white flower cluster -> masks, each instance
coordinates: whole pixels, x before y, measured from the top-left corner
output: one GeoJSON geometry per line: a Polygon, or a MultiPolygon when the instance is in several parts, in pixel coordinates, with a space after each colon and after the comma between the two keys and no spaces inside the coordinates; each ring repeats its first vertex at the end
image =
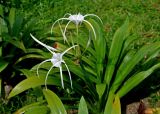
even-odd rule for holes
{"type": "MultiPolygon", "coordinates": [[[[56,67],[59,68],[60,72],[60,76],[61,80],[62,88],[64,88],[64,85],[62,71],[62,64],[63,62],[68,72],[70,80],[71,86],[72,88],[72,81],[71,74],[67,65],[63,59],[63,55],[69,51],[70,49],[74,48],[79,45],[74,45],[71,47],[67,49],[64,52],[60,53],[56,53],[57,49],[47,45],[43,43],[37,39],[31,34],[29,35],[38,43],[43,46],[50,52],[51,52],[52,56],[52,58],[45,60],[40,63],[37,68],[37,74],[39,78],[39,71],[38,73],[39,68],[43,63],[47,62],[51,62],[52,64],[52,65],[46,75],[45,82],[46,90],[47,88],[47,79],[49,74],[52,69],[52,68],[56,67]]],[[[55,24],[60,21],[64,20],[68,20],[69,21],[66,25],[64,31],[61,29],[64,41],[67,41],[66,34],[65,36],[66,30],[67,28],[70,23],[73,22],[76,26],[78,30],[78,25],[82,23],[83,22],[87,23],[91,28],[93,30],[93,34],[94,34],[96,40],[96,34],[94,29],[92,25],[89,21],[85,20],[84,18],[88,16],[94,16],[96,17],[102,22],[100,18],[97,15],[93,14],[88,14],[84,15],[84,16],[79,13],[74,15],[68,14],[66,14],[70,16],[67,18],[64,17],[59,19],[54,22],[51,29],[51,33],[52,33],[52,29],[53,29],[55,24]]]]}

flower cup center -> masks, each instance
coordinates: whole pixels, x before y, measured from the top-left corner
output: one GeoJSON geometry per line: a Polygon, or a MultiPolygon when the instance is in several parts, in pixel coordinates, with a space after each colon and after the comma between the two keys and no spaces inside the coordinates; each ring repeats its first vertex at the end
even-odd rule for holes
{"type": "Polygon", "coordinates": [[[54,54],[53,55],[51,61],[54,66],[56,67],[60,67],[63,60],[62,61],[61,53],[56,53],[54,54]]]}
{"type": "Polygon", "coordinates": [[[73,15],[69,16],[69,20],[73,22],[77,25],[84,20],[84,16],[80,14],[76,14],[78,15],[73,15]]]}

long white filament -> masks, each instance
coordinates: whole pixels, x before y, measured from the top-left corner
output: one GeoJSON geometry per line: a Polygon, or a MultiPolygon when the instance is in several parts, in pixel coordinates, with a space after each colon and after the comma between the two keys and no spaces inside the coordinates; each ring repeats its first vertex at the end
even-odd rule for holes
{"type": "Polygon", "coordinates": [[[60,74],[62,87],[64,90],[64,84],[63,80],[62,67],[60,65],[59,70],[60,68],[60,74]]]}
{"type": "Polygon", "coordinates": [[[103,24],[103,23],[99,16],[98,16],[94,14],[87,14],[85,15],[84,16],[84,17],[93,16],[98,18],[102,24],[103,24]]]}
{"type": "Polygon", "coordinates": [[[47,73],[45,80],[45,87],[47,90],[47,82],[48,76],[50,72],[54,66],[55,65],[52,65],[47,73]]]}
{"type": "Polygon", "coordinates": [[[55,24],[61,20],[70,20],[67,18],[61,18],[57,20],[52,24],[51,30],[51,34],[52,34],[53,28],[55,24]]]}
{"type": "Polygon", "coordinates": [[[94,28],[91,23],[85,20],[82,20],[85,22],[90,26],[93,31],[93,33],[95,37],[96,40],[96,34],[94,28]]]}
{"type": "Polygon", "coordinates": [[[40,66],[46,62],[51,61],[51,59],[48,59],[43,61],[38,65],[37,70],[37,75],[39,78],[39,72],[38,71],[40,66]]]}
{"type": "Polygon", "coordinates": [[[68,67],[66,63],[64,62],[65,65],[68,72],[70,81],[71,87],[72,88],[73,88],[72,83],[71,73],[70,72],[68,67]]]}

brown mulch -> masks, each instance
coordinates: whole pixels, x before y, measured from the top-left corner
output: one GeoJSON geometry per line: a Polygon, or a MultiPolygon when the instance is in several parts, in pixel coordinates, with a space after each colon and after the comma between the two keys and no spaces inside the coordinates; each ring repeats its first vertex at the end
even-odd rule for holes
{"type": "Polygon", "coordinates": [[[145,98],[141,100],[139,101],[141,102],[135,102],[128,105],[127,104],[126,110],[126,114],[155,114],[152,112],[154,112],[153,108],[155,108],[160,107],[160,101],[158,101],[155,105],[155,107],[153,107],[150,101],[151,101],[151,98],[145,98]]]}

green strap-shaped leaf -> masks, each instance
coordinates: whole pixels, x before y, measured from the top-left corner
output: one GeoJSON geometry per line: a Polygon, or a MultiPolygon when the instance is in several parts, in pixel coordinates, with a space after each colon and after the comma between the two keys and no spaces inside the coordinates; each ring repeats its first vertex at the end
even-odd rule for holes
{"type": "Polygon", "coordinates": [[[111,79],[114,71],[115,69],[115,65],[117,62],[120,55],[120,53],[122,49],[122,47],[126,37],[128,36],[129,32],[129,22],[128,18],[127,18],[124,24],[118,29],[114,35],[111,46],[109,53],[107,66],[105,74],[105,78],[104,78],[106,83],[109,85],[111,79]]]}
{"type": "MultiPolygon", "coordinates": [[[[34,106],[30,108],[24,112],[24,114],[49,114],[49,112],[50,112],[48,107],[46,106],[34,106]]],[[[19,113],[22,114],[23,114],[23,113],[19,113]]]]}
{"type": "Polygon", "coordinates": [[[104,114],[111,114],[112,112],[112,108],[114,107],[112,107],[115,96],[116,95],[112,92],[114,91],[110,91],[108,97],[107,102],[105,107],[104,114]]]}
{"type": "Polygon", "coordinates": [[[15,19],[15,8],[11,8],[10,11],[9,16],[9,20],[10,26],[12,29],[15,19]]]}
{"type": "Polygon", "coordinates": [[[153,71],[159,68],[160,68],[160,63],[159,63],[155,65],[149,69],[145,71],[140,72],[136,74],[127,80],[122,87],[118,92],[117,94],[118,94],[120,98],[124,96],[126,94],[132,89],[145,79],[152,73],[155,72],[153,71]]]}
{"type": "Polygon", "coordinates": [[[26,59],[30,58],[34,59],[32,58],[39,59],[43,59],[45,58],[41,55],[35,54],[28,54],[26,55],[21,57],[14,63],[16,64],[26,59]]]}
{"type": "Polygon", "coordinates": [[[103,71],[103,67],[104,63],[103,65],[104,61],[107,48],[106,50],[107,46],[106,48],[106,42],[103,32],[103,26],[97,22],[93,20],[90,20],[90,21],[94,28],[96,33],[96,39],[93,38],[93,41],[95,50],[96,54],[95,52],[96,62],[96,70],[98,78],[101,83],[102,79],[102,75],[101,77],[103,71]]]}
{"type": "Polygon", "coordinates": [[[101,98],[104,93],[106,88],[106,84],[102,84],[104,83],[100,84],[96,84],[96,90],[99,96],[99,99],[101,99],[101,98]]]}
{"type": "Polygon", "coordinates": [[[112,106],[112,113],[110,114],[121,114],[121,108],[120,99],[118,95],[116,95],[112,106]]]}
{"type": "MultiPolygon", "coordinates": [[[[134,50],[130,50],[126,55],[123,60],[119,68],[120,69],[121,69],[125,70],[126,66],[127,66],[129,61],[131,61],[131,60],[135,54],[137,52],[134,50]]],[[[117,91],[116,90],[119,86],[121,83],[119,79],[119,75],[116,75],[115,80],[113,83],[112,88],[113,91],[117,91]]],[[[122,77],[121,77],[121,79],[125,79],[122,77]]],[[[122,81],[124,80],[120,80],[122,81]]]]}
{"type": "Polygon", "coordinates": [[[160,50],[160,49],[157,49],[157,51],[155,51],[152,55],[147,58],[147,60],[142,64],[144,65],[148,63],[150,61],[159,56],[160,50]]]}
{"type": "Polygon", "coordinates": [[[10,43],[16,47],[24,51],[25,53],[26,51],[26,49],[22,41],[18,40],[17,38],[13,39],[12,37],[8,36],[6,36],[5,38],[5,42],[6,41],[10,43]]]}
{"type": "Polygon", "coordinates": [[[49,108],[46,106],[42,106],[44,102],[45,103],[47,101],[42,101],[40,102],[36,102],[25,106],[19,109],[15,112],[12,114],[21,114],[23,113],[28,114],[32,114],[30,113],[35,114],[49,114],[46,112],[49,112],[49,108]],[[39,110],[40,111],[44,113],[38,113],[37,111],[39,110]],[[41,109],[42,107],[42,110],[40,110],[38,109],[41,109]],[[35,113],[32,113],[33,112],[35,113]]]}
{"type": "Polygon", "coordinates": [[[127,76],[133,69],[135,66],[136,65],[144,58],[144,56],[148,55],[149,56],[153,55],[156,51],[157,53],[157,49],[160,49],[160,42],[158,42],[148,45],[143,46],[138,52],[137,50],[137,53],[133,56],[132,57],[130,60],[130,61],[127,62],[127,64],[124,62],[122,63],[117,72],[116,79],[114,83],[118,85],[117,86],[121,85],[121,84],[127,76]]]}
{"type": "MultiPolygon", "coordinates": [[[[45,85],[45,77],[40,76],[39,79],[37,76],[33,76],[31,77],[30,77],[22,81],[13,88],[8,97],[9,98],[16,96],[14,95],[18,95],[18,94],[23,92],[31,88],[33,88],[41,85],[45,85]]],[[[47,82],[48,85],[56,85],[61,86],[60,80],[55,77],[48,77],[47,82]]]]}
{"type": "MultiPolygon", "coordinates": [[[[0,47],[0,56],[2,56],[2,47],[0,47]]],[[[1,39],[0,37],[0,41],[1,43],[1,39]]]]}
{"type": "Polygon", "coordinates": [[[12,35],[16,37],[18,37],[20,33],[21,30],[24,26],[23,21],[24,23],[24,15],[23,14],[19,14],[18,16],[17,14],[13,25],[12,31],[12,35]]]}
{"type": "Polygon", "coordinates": [[[78,114],[88,114],[88,110],[86,102],[83,96],[82,96],[80,100],[80,102],[78,110],[78,114]]]}
{"type": "Polygon", "coordinates": [[[80,66],[81,65],[77,65],[72,61],[68,59],[67,58],[65,62],[67,63],[67,64],[69,68],[69,70],[77,76],[78,76],[82,79],[85,80],[83,72],[80,66]]]}
{"type": "Polygon", "coordinates": [[[2,59],[0,59],[0,72],[1,72],[7,67],[9,63],[5,61],[2,59]]]}
{"type": "Polygon", "coordinates": [[[2,79],[0,79],[0,96],[1,98],[2,88],[2,79]]]}
{"type": "Polygon", "coordinates": [[[3,16],[3,7],[0,3],[0,16],[3,16]]]}
{"type": "Polygon", "coordinates": [[[46,90],[47,89],[43,89],[43,92],[46,99],[48,103],[48,105],[51,111],[51,114],[67,114],[66,110],[65,110],[64,106],[61,101],[59,97],[52,91],[48,89],[46,90]]]}
{"type": "Polygon", "coordinates": [[[31,70],[27,69],[19,69],[19,72],[20,70],[23,74],[24,75],[28,78],[36,75],[36,72],[32,72],[31,70]]]}
{"type": "Polygon", "coordinates": [[[134,34],[132,35],[127,37],[126,41],[125,41],[123,49],[121,53],[121,57],[123,57],[126,51],[130,49],[130,47],[134,42],[134,41],[138,39],[138,37],[134,34]]]}

